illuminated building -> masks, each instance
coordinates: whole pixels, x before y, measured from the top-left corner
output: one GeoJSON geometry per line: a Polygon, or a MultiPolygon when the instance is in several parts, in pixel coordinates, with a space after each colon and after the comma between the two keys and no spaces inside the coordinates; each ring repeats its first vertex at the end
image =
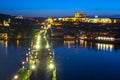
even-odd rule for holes
{"type": "Polygon", "coordinates": [[[80,12],[75,13],[75,16],[73,17],[78,18],[86,18],[87,17],[86,14],[80,14],[80,12]]]}
{"type": "Polygon", "coordinates": [[[62,18],[58,18],[58,20],[63,21],[78,22],[79,20],[81,23],[82,19],[82,18],[86,18],[87,17],[86,14],[80,14],[80,12],[76,12],[78,13],[75,13],[74,17],[68,17],[62,18]]]}
{"type": "Polygon", "coordinates": [[[6,33],[0,33],[0,39],[3,39],[7,40],[8,38],[8,34],[6,33]]]}
{"type": "Polygon", "coordinates": [[[117,20],[115,18],[113,23],[117,23],[117,20]]]}
{"type": "Polygon", "coordinates": [[[108,18],[88,18],[84,19],[83,17],[82,22],[91,23],[112,23],[112,19],[108,18]]]}
{"type": "Polygon", "coordinates": [[[55,21],[58,21],[56,20],[60,21],[64,21],[77,22],[82,20],[82,18],[86,18],[86,14],[81,14],[78,12],[76,13],[75,13],[74,17],[67,17],[61,18],[55,19],[57,18],[50,18],[52,17],[48,18],[48,22],[49,20],[50,24],[57,25],[63,25],[60,23],[55,21]]]}
{"type": "Polygon", "coordinates": [[[50,24],[54,24],[52,23],[54,22],[52,17],[49,17],[48,20],[50,24]]]}
{"type": "Polygon", "coordinates": [[[11,21],[10,17],[8,20],[3,20],[0,24],[0,26],[10,26],[11,21]]]}
{"type": "Polygon", "coordinates": [[[10,26],[8,22],[9,21],[4,20],[3,23],[4,26],[10,26]]]}
{"type": "Polygon", "coordinates": [[[104,24],[108,23],[107,24],[113,23],[117,23],[117,20],[116,19],[104,18],[98,18],[98,16],[95,16],[95,18],[88,18],[86,14],[81,14],[80,12],[76,12],[78,13],[75,13],[74,17],[70,17],[56,18],[58,19],[54,18],[48,18],[48,22],[49,20],[50,24],[55,25],[59,25],[57,24],[61,25],[63,24],[59,24],[63,21],[76,22],[90,23],[106,23],[104,24]],[[56,23],[56,21],[57,21],[57,22],[56,23]]]}
{"type": "Polygon", "coordinates": [[[61,26],[62,24],[63,23],[56,21],[58,22],[54,22],[54,25],[57,26],[61,26]]]}
{"type": "Polygon", "coordinates": [[[15,19],[24,19],[23,16],[19,15],[20,16],[16,16],[15,19]]]}

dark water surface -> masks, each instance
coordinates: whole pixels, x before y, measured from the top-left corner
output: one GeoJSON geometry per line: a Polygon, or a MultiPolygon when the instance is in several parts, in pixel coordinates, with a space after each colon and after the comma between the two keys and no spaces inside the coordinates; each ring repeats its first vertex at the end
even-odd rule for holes
{"type": "Polygon", "coordinates": [[[57,80],[120,80],[120,49],[119,44],[117,45],[101,43],[93,43],[80,40],[79,42],[71,41],[64,41],[64,42],[61,46],[60,41],[53,41],[53,44],[52,44],[55,49],[55,58],[57,69],[57,80]],[[56,46],[59,45],[59,47],[56,46]]]}
{"type": "MultiPolygon", "coordinates": [[[[54,48],[55,58],[57,73],[57,80],[120,80],[120,44],[114,45],[114,44],[96,43],[88,42],[80,40],[81,41],[63,41],[59,40],[61,41],[53,41],[51,42],[51,46],[54,48]]],[[[17,63],[24,60],[25,59],[23,56],[26,52],[28,48],[30,45],[30,41],[26,40],[18,41],[17,40],[3,41],[1,39],[0,44],[0,80],[9,80],[17,71],[17,70],[21,67],[17,65],[17,63]]]]}
{"type": "Polygon", "coordinates": [[[14,75],[18,70],[18,69],[21,67],[17,64],[24,60],[24,56],[23,56],[27,50],[29,45],[28,46],[29,43],[28,42],[30,41],[26,40],[28,41],[24,40],[21,41],[17,40],[12,40],[6,41],[0,40],[0,80],[11,80],[12,76],[14,76],[14,75]]]}

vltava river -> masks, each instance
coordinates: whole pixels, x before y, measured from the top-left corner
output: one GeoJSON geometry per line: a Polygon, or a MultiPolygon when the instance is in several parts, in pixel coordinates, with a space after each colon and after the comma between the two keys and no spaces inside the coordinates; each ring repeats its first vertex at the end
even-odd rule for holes
{"type": "MultiPolygon", "coordinates": [[[[57,80],[120,80],[120,49],[119,44],[115,45],[114,44],[98,43],[87,42],[82,40],[78,41],[67,41],[57,40],[55,41],[51,41],[50,44],[53,48],[54,50],[54,54],[56,66],[57,76],[57,80]]],[[[0,40],[0,80],[10,80],[18,70],[21,67],[17,64],[20,62],[25,60],[24,55],[27,51],[30,45],[30,41],[26,40],[20,40],[22,41],[16,40],[4,41],[0,40]]]]}
{"type": "Polygon", "coordinates": [[[54,48],[55,58],[57,70],[57,80],[120,80],[120,49],[119,44],[117,45],[112,44],[98,43],[87,42],[85,41],[82,40],[78,41],[64,41],[60,43],[60,41],[53,41],[52,44],[54,48]]]}
{"type": "Polygon", "coordinates": [[[19,69],[20,67],[18,64],[26,58],[24,58],[24,54],[25,54],[27,50],[30,45],[29,46],[30,42],[29,40],[21,40],[23,41],[16,40],[12,40],[6,41],[0,40],[0,80],[12,80],[12,78],[16,73],[19,69]]]}

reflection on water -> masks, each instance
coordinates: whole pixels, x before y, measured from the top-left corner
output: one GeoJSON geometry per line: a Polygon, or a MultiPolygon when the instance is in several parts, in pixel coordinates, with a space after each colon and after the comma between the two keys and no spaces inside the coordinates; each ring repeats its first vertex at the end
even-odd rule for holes
{"type": "Polygon", "coordinates": [[[80,44],[83,45],[86,49],[87,45],[87,41],[84,41],[84,44],[80,44]]]}
{"type": "Polygon", "coordinates": [[[20,41],[19,40],[16,41],[17,43],[16,42],[17,46],[18,48],[20,44],[20,41]]]}
{"type": "Polygon", "coordinates": [[[8,45],[8,41],[5,41],[5,46],[7,49],[8,45]]]}
{"type": "Polygon", "coordinates": [[[71,44],[75,44],[75,41],[64,41],[65,46],[67,43],[67,47],[69,48],[73,45],[71,44]]]}
{"type": "Polygon", "coordinates": [[[54,47],[55,53],[55,61],[57,65],[56,67],[57,69],[57,80],[120,80],[120,76],[119,78],[120,72],[120,48],[119,44],[111,43],[110,44],[101,42],[102,43],[80,40],[76,40],[72,41],[61,41],[62,47],[59,43],[61,42],[59,41],[52,41],[54,42],[53,46],[56,46],[54,47]],[[100,53],[102,54],[97,54],[100,53]]]}
{"type": "Polygon", "coordinates": [[[103,50],[112,51],[114,48],[114,44],[102,43],[88,42],[84,40],[80,40],[78,41],[64,41],[64,46],[67,46],[67,48],[70,48],[75,46],[75,44],[79,44],[80,46],[78,47],[82,47],[87,48],[87,47],[94,48],[94,47],[98,49],[99,50],[103,50]]]}
{"type": "Polygon", "coordinates": [[[0,40],[0,46],[3,48],[1,49],[5,51],[5,55],[7,55],[8,51],[7,52],[8,45],[8,41],[0,40]]]}
{"type": "MultiPolygon", "coordinates": [[[[85,47],[86,48],[88,44],[88,42],[83,40],[77,40],[73,41],[64,41],[64,46],[68,46],[66,47],[69,48],[76,46],[73,44],[79,44],[81,48],[82,47],[85,47]]],[[[92,41],[90,44],[90,47],[92,47],[92,41]]]]}
{"type": "Polygon", "coordinates": [[[30,40],[0,40],[0,80],[10,80],[11,76],[13,76],[14,73],[18,70],[19,66],[16,64],[19,63],[19,62],[24,60],[24,57],[21,55],[24,55],[27,49],[30,45],[29,42],[30,44],[30,40]]]}
{"type": "MultiPolygon", "coordinates": [[[[120,47],[118,48],[119,50],[115,52],[114,50],[116,47],[117,46],[113,44],[103,43],[88,42],[83,40],[68,41],[64,41],[60,40],[62,41],[52,41],[51,44],[55,50],[55,62],[57,66],[53,72],[53,80],[56,80],[56,77],[58,78],[57,80],[89,80],[90,78],[93,80],[104,80],[104,77],[101,76],[106,76],[107,78],[106,80],[113,80],[110,78],[108,79],[108,76],[113,75],[120,80],[119,76],[120,68],[119,62],[120,64],[120,54],[115,55],[115,53],[120,53],[120,47]],[[107,53],[106,55],[100,54],[99,55],[97,54],[98,50],[102,53],[106,52],[107,53]],[[111,55],[108,53],[112,53],[111,55]],[[109,73],[106,71],[110,71],[109,73]],[[57,68],[57,73],[56,71],[57,68]],[[76,53],[78,54],[75,54],[76,53]]],[[[19,61],[23,61],[21,57],[22,54],[25,54],[25,52],[28,48],[30,45],[30,41],[26,40],[25,41],[23,40],[6,41],[0,40],[0,64],[3,64],[1,65],[0,66],[0,80],[7,80],[4,78],[9,77],[13,76],[8,74],[14,74],[18,69],[18,67],[16,63],[19,61]],[[7,57],[6,55],[7,53],[7,57]]],[[[28,58],[26,58],[26,61],[28,61],[28,58]]],[[[114,78],[114,80],[118,80],[116,79],[114,78]]]]}
{"type": "Polygon", "coordinates": [[[5,41],[5,53],[7,56],[8,50],[8,48],[7,50],[8,46],[8,41],[5,41]]]}
{"type": "Polygon", "coordinates": [[[86,48],[87,46],[87,41],[81,40],[80,39],[80,44],[81,46],[86,48]]]}
{"type": "Polygon", "coordinates": [[[6,49],[8,46],[8,41],[0,40],[0,45],[5,46],[6,49]]]}
{"type": "Polygon", "coordinates": [[[112,44],[106,44],[100,43],[96,43],[98,51],[99,50],[103,50],[112,51],[114,49],[114,45],[112,44]]]}

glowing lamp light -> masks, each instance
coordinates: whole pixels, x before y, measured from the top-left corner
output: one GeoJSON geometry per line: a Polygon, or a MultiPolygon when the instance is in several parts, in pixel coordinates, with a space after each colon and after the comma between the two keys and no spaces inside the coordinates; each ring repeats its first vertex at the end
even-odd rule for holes
{"type": "Polygon", "coordinates": [[[51,63],[54,61],[50,60],[51,63]]]}
{"type": "Polygon", "coordinates": [[[46,48],[49,48],[49,45],[47,43],[46,48]]]}
{"type": "Polygon", "coordinates": [[[38,45],[36,45],[36,48],[39,49],[41,47],[38,45]]]}
{"type": "Polygon", "coordinates": [[[15,75],[14,78],[15,80],[18,79],[18,75],[15,75]]]}
{"type": "Polygon", "coordinates": [[[23,65],[26,63],[23,61],[22,64],[23,65]]]}
{"type": "Polygon", "coordinates": [[[32,65],[31,68],[32,69],[34,70],[36,68],[35,65],[32,65]]]}
{"type": "Polygon", "coordinates": [[[26,55],[27,56],[28,56],[27,52],[26,55]]]}
{"type": "Polygon", "coordinates": [[[49,64],[49,69],[54,69],[55,65],[54,67],[54,64],[50,63],[52,64],[49,64]]]}
{"type": "Polygon", "coordinates": [[[37,41],[37,44],[39,44],[39,41],[37,41]]]}
{"type": "Polygon", "coordinates": [[[38,36],[37,40],[40,40],[40,36],[38,36]]]}
{"type": "Polygon", "coordinates": [[[38,54],[39,53],[35,53],[37,57],[38,54]]]}

